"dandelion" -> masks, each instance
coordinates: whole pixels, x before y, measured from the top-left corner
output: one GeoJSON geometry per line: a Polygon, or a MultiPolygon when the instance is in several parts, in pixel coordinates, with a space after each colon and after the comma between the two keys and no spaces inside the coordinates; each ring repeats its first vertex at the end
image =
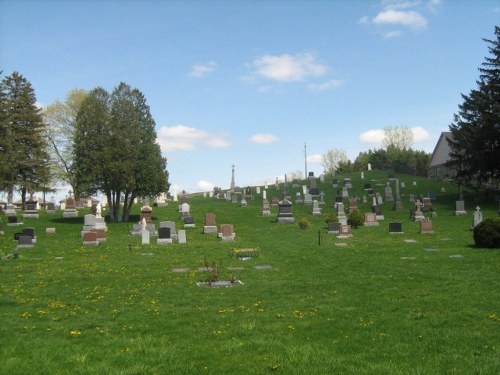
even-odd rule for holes
{"type": "Polygon", "coordinates": [[[74,337],[78,336],[82,334],[82,332],[77,330],[73,330],[68,333],[73,337],[74,337]]]}

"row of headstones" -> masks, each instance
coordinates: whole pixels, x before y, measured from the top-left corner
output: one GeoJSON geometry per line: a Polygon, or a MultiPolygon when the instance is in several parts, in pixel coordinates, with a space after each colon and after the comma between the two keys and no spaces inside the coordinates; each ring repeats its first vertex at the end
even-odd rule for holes
{"type": "MultiPolygon", "coordinates": [[[[330,222],[328,225],[328,234],[337,234],[337,238],[347,238],[352,237],[352,229],[351,225],[346,224],[330,222]]],[[[420,234],[433,234],[434,232],[432,228],[432,221],[428,219],[420,221],[420,234]]],[[[403,230],[402,223],[398,222],[390,222],[389,225],[389,234],[404,234],[403,230]]],[[[378,222],[374,221],[371,217],[368,221],[369,225],[378,225],[378,222]]],[[[365,225],[367,225],[367,218],[365,215],[365,225]]]]}

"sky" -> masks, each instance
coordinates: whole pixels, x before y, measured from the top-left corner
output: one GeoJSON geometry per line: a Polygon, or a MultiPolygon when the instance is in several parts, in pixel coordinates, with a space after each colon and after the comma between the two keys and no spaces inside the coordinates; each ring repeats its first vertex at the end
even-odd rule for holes
{"type": "Polygon", "coordinates": [[[70,90],[102,87],[111,92],[121,81],[140,90],[145,96],[156,124],[157,140],[167,161],[171,193],[209,191],[215,186],[229,188],[234,164],[236,186],[271,184],[286,174],[312,172],[322,174],[321,156],[331,149],[344,150],[351,162],[362,152],[380,148],[384,128],[391,126],[410,128],[414,134],[413,149],[432,152],[441,132],[447,130],[465,94],[476,88],[479,68],[488,54],[488,44],[481,38],[494,39],[494,26],[500,24],[500,2],[496,0],[336,0],[282,1],[268,0],[144,1],[0,0],[0,68],[6,76],[17,70],[31,83],[40,106],[46,106],[57,100],[63,101],[70,90]]]}

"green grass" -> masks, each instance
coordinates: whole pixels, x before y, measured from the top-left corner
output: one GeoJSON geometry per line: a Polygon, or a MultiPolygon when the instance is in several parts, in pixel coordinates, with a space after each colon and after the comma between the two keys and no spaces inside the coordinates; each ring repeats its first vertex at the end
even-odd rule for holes
{"type": "MultiPolygon", "coordinates": [[[[141,246],[140,238],[127,235],[132,224],[108,224],[107,242],[97,247],[83,247],[80,239],[84,210],[78,220],[62,220],[60,214],[23,221],[36,228],[38,239],[34,249],[20,249],[20,258],[0,262],[0,374],[332,374],[496,374],[500,372],[500,251],[474,248],[470,226],[475,205],[472,194],[466,200],[467,216],[452,216],[458,192],[452,185],[416,178],[417,186],[412,186],[413,177],[402,176],[407,186],[402,192],[404,211],[394,212],[389,202],[384,206],[385,221],[378,227],[361,227],[353,231],[354,238],[339,239],[327,233],[325,219],[332,210],[333,192],[329,181],[319,185],[326,194],[322,216],[312,216],[312,206],[293,205],[295,219],[307,218],[311,226],[303,231],[297,225],[275,224],[276,208],[272,217],[261,217],[262,199],[249,200],[246,209],[222,200],[199,197],[191,198],[190,205],[197,227],[187,230],[188,244],[141,246]],[[437,216],[433,221],[434,235],[420,235],[418,224],[408,219],[408,193],[426,194],[430,189],[437,194],[437,216]],[[204,265],[205,256],[210,262],[222,260],[224,280],[234,272],[244,284],[228,288],[197,287],[196,282],[206,280],[206,274],[195,270],[204,265]],[[204,212],[215,212],[218,224],[229,223],[235,226],[235,243],[222,243],[214,234],[202,235],[204,212]],[[229,254],[233,248],[258,248],[260,256],[242,262],[229,254]],[[388,235],[388,223],[394,220],[403,222],[404,235],[388,235]],[[45,227],[57,227],[56,235],[46,236],[45,227]],[[189,273],[173,273],[172,268],[190,268],[189,273]],[[271,265],[272,269],[256,270],[255,265],[271,265]],[[243,271],[229,271],[226,267],[244,267],[243,271]],[[414,239],[417,243],[406,243],[403,239],[414,239]],[[335,245],[340,242],[348,243],[344,248],[335,245]],[[443,185],[448,193],[439,193],[443,185]]],[[[385,185],[387,173],[371,170],[361,181],[358,174],[352,174],[354,193],[362,194],[362,184],[374,179],[385,185]]],[[[155,222],[174,219],[182,229],[176,203],[152,210],[155,222]]],[[[0,251],[5,255],[15,248],[13,234],[19,229],[8,227],[0,240],[0,251]]],[[[484,217],[495,217],[497,207],[494,203],[480,202],[484,217]]],[[[281,195],[269,187],[268,198],[281,195]]],[[[360,211],[367,212],[370,206],[359,203],[360,211]]],[[[383,194],[383,185],[375,188],[383,194]]]]}

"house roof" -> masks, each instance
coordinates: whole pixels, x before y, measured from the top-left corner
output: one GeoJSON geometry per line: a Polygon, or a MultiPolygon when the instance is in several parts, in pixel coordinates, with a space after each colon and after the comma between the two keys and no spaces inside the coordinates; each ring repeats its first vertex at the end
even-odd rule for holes
{"type": "Polygon", "coordinates": [[[429,168],[445,164],[449,159],[450,148],[447,139],[452,139],[452,132],[442,132],[435,147],[430,159],[427,167],[429,168]]]}

